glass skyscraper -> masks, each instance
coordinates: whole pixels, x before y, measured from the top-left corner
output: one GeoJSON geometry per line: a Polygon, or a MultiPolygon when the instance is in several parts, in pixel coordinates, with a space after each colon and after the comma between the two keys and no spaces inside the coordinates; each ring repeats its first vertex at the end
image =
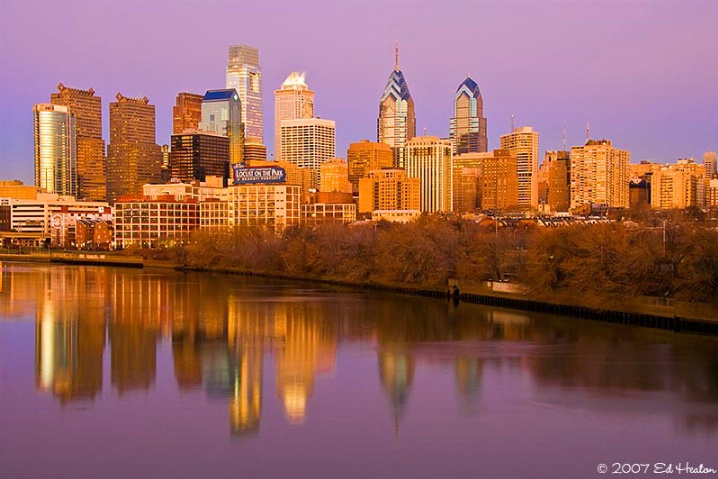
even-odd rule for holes
{"type": "Polygon", "coordinates": [[[379,142],[387,143],[392,147],[394,154],[394,164],[398,167],[405,167],[404,154],[403,150],[407,142],[416,135],[416,124],[414,102],[403,74],[399,68],[398,51],[397,46],[395,69],[390,75],[380,101],[379,115],[377,123],[377,138],[379,142]]]}
{"type": "Polygon", "coordinates": [[[262,72],[259,62],[259,52],[257,48],[246,45],[233,45],[229,47],[228,64],[226,74],[226,89],[234,89],[238,92],[241,104],[241,114],[245,127],[244,137],[259,138],[263,143],[264,139],[262,99],[262,72]]]}
{"type": "Polygon", "coordinates": [[[450,122],[450,137],[452,141],[454,154],[462,154],[474,152],[487,152],[488,147],[487,138],[487,121],[483,114],[483,101],[479,87],[473,79],[468,76],[456,91],[454,105],[454,115],[450,122]]]}
{"type": "Polygon", "coordinates": [[[77,196],[77,158],[75,118],[66,106],[47,104],[38,104],[33,106],[34,119],[35,185],[49,192],[64,195],[77,196]]]}
{"type": "Polygon", "coordinates": [[[242,121],[241,102],[237,90],[233,89],[213,90],[207,91],[202,102],[200,129],[217,133],[230,138],[230,149],[229,160],[231,164],[238,164],[243,162],[243,137],[241,125],[242,121]]]}

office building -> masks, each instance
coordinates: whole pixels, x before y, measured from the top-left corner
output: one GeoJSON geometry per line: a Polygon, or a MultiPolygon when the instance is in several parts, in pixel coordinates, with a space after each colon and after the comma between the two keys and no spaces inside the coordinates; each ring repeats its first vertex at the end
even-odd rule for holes
{"type": "Polygon", "coordinates": [[[373,142],[366,140],[362,140],[359,142],[350,144],[347,151],[348,175],[349,180],[352,186],[353,193],[358,194],[360,179],[366,176],[369,171],[393,167],[393,155],[391,147],[387,143],[373,142]]]}
{"type": "Polygon", "coordinates": [[[405,78],[399,67],[398,46],[396,52],[395,70],[391,73],[380,100],[377,124],[377,141],[388,144],[392,148],[394,156],[394,166],[402,168],[406,167],[403,149],[408,141],[416,136],[416,125],[414,101],[411,95],[405,78]]]}
{"type": "Polygon", "coordinates": [[[242,130],[241,104],[237,91],[233,89],[226,89],[222,90],[210,90],[206,92],[202,102],[202,119],[199,129],[216,133],[228,137],[230,141],[230,153],[229,158],[230,164],[241,164],[243,160],[243,152],[244,138],[242,130]]]}
{"type": "Polygon", "coordinates": [[[285,160],[282,156],[282,140],[281,123],[286,120],[309,119],[314,117],[314,91],[308,89],[305,79],[306,73],[292,72],[287,78],[279,90],[275,90],[275,130],[274,161],[285,160]]]}
{"type": "Polygon", "coordinates": [[[309,188],[319,189],[319,168],[321,164],[336,157],[335,138],[335,122],[331,120],[312,118],[307,119],[287,120],[282,120],[280,129],[281,137],[281,156],[282,160],[310,170],[312,177],[309,188]]]}
{"type": "Polygon", "coordinates": [[[433,136],[423,136],[410,139],[406,144],[406,165],[407,173],[410,178],[420,178],[420,208],[422,212],[449,212],[453,210],[452,201],[452,171],[453,167],[452,158],[452,146],[450,140],[442,140],[433,136]]]}
{"type": "MultiPolygon", "coordinates": [[[[464,208],[472,206],[470,189],[472,189],[471,180],[476,181],[476,209],[492,212],[493,214],[518,210],[518,189],[517,158],[510,151],[503,149],[496,149],[490,152],[457,155],[453,160],[455,174],[463,176],[460,180],[463,184],[463,196],[462,201],[464,208]]],[[[465,212],[472,212],[468,208],[465,212]]]]}
{"type": "Polygon", "coordinates": [[[568,151],[546,151],[544,160],[548,170],[548,185],[547,204],[550,212],[568,212],[570,207],[570,155],[568,151]]]}
{"type": "Polygon", "coordinates": [[[58,92],[51,94],[51,103],[68,107],[70,112],[75,118],[77,162],[77,198],[92,200],[105,200],[107,196],[106,181],[105,143],[102,137],[102,112],[101,99],[92,88],[85,90],[69,88],[60,83],[57,87],[58,92]]]}
{"type": "Polygon", "coordinates": [[[452,142],[454,155],[475,152],[486,152],[488,148],[487,133],[487,121],[483,114],[483,99],[478,84],[468,76],[456,91],[454,103],[454,116],[450,121],[450,137],[452,142]]]}
{"type": "Polygon", "coordinates": [[[181,92],[177,94],[175,106],[173,106],[173,134],[182,134],[185,130],[194,129],[198,129],[201,118],[203,95],[185,92],[181,92]]]}
{"type": "Polygon", "coordinates": [[[391,211],[408,210],[419,211],[421,207],[420,195],[421,183],[420,178],[409,178],[405,169],[386,168],[378,170],[372,170],[359,180],[359,194],[358,213],[369,213],[380,210],[385,211],[391,211]]]}
{"type": "Polygon", "coordinates": [[[706,171],[706,175],[710,178],[714,175],[718,174],[717,166],[717,154],[714,150],[710,152],[705,152],[703,158],[703,163],[706,171]]]}
{"type": "Polygon", "coordinates": [[[607,207],[629,208],[629,173],[630,153],[625,150],[620,150],[613,147],[611,140],[588,140],[584,146],[575,146],[571,148],[570,159],[570,176],[571,180],[570,195],[570,210],[576,210],[595,204],[607,207]]]}
{"type": "Polygon", "coordinates": [[[63,106],[48,104],[38,104],[33,106],[34,134],[35,185],[50,193],[77,196],[77,156],[75,118],[67,106],[63,106]]]}
{"type": "Polygon", "coordinates": [[[229,159],[230,141],[228,137],[213,132],[185,130],[183,134],[171,135],[171,178],[182,182],[205,181],[208,175],[222,178],[225,184],[229,178],[229,159]]]}
{"type": "Polygon", "coordinates": [[[518,206],[523,209],[528,210],[536,209],[538,206],[538,166],[539,144],[539,134],[530,127],[521,127],[516,129],[511,133],[501,136],[500,140],[501,148],[510,151],[517,159],[518,188],[518,206]]]}
{"type": "Polygon", "coordinates": [[[244,152],[244,161],[247,166],[251,166],[257,162],[265,162],[267,159],[267,151],[266,147],[262,142],[260,138],[252,137],[245,137],[244,152]]]}
{"type": "Polygon", "coordinates": [[[140,195],[144,184],[161,182],[162,153],[160,146],[156,144],[155,117],[155,106],[150,104],[147,97],[139,99],[126,97],[117,92],[116,102],[110,102],[110,142],[108,146],[107,162],[108,170],[108,200],[113,204],[121,195],[140,195]]]}
{"type": "Polygon", "coordinates": [[[121,199],[115,203],[115,240],[117,248],[125,248],[131,245],[138,245],[144,247],[154,247],[174,241],[182,242],[188,240],[191,233],[199,227],[199,202],[193,199],[178,200],[171,196],[164,196],[153,200],[127,197],[121,199]]]}
{"type": "Polygon", "coordinates": [[[665,165],[660,170],[652,172],[650,185],[651,191],[650,196],[652,209],[681,209],[689,207],[703,207],[710,203],[710,180],[707,181],[705,165],[697,164],[694,159],[679,159],[676,164],[665,165]]]}
{"type": "Polygon", "coordinates": [[[328,161],[320,165],[319,180],[319,191],[327,193],[335,192],[340,193],[352,193],[352,188],[348,178],[348,167],[347,162],[340,158],[336,158],[328,161]]]}
{"type": "Polygon", "coordinates": [[[251,137],[258,138],[261,144],[264,140],[262,96],[262,70],[259,63],[259,49],[246,45],[233,45],[229,47],[226,75],[226,89],[236,89],[239,95],[241,106],[241,115],[244,125],[244,137],[251,137]]]}

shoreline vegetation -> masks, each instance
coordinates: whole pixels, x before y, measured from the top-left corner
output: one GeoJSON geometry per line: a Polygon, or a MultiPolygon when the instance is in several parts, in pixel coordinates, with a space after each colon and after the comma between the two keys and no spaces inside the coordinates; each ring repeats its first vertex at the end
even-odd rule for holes
{"type": "MultiPolygon", "coordinates": [[[[696,221],[667,222],[658,218],[640,223],[628,221],[543,228],[519,221],[512,227],[482,226],[472,221],[434,216],[423,216],[415,222],[407,224],[377,223],[349,226],[329,222],[315,227],[288,228],[280,236],[265,228],[242,228],[195,231],[187,244],[177,245],[169,241],[162,247],[149,249],[129,248],[121,252],[52,253],[53,261],[90,264],[136,263],[141,255],[145,267],[174,267],[178,269],[246,274],[315,281],[444,297],[449,284],[456,284],[463,299],[497,305],[515,303],[518,308],[570,314],[573,307],[577,316],[596,317],[606,312],[718,322],[718,230],[696,221]]],[[[18,259],[18,255],[1,255],[0,260],[18,259]]]]}

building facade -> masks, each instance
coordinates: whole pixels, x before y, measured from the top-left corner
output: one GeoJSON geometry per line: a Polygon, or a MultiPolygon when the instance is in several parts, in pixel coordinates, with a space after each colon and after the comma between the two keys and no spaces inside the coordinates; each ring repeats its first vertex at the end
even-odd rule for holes
{"type": "Polygon", "coordinates": [[[336,157],[335,134],[335,122],[331,120],[312,118],[307,119],[285,120],[281,121],[281,145],[282,149],[281,156],[282,160],[310,170],[311,174],[310,188],[319,189],[319,169],[322,164],[336,157]]]}
{"type": "Polygon", "coordinates": [[[121,195],[140,195],[142,191],[142,186],[147,183],[157,183],[161,181],[162,152],[160,146],[156,144],[155,117],[155,106],[150,104],[147,97],[139,99],[125,97],[119,92],[115,102],[110,102],[110,143],[108,147],[107,161],[108,171],[108,200],[113,204],[121,195]]]}
{"type": "Polygon", "coordinates": [[[348,177],[348,166],[347,162],[340,158],[336,158],[328,161],[320,165],[319,178],[319,191],[324,192],[352,193],[352,187],[348,177]]]}
{"type": "Polygon", "coordinates": [[[262,142],[260,138],[252,137],[245,137],[244,152],[244,160],[246,165],[249,166],[256,162],[263,162],[267,160],[267,148],[262,142]]]}
{"type": "Polygon", "coordinates": [[[61,83],[57,85],[58,92],[51,94],[51,103],[68,107],[70,112],[75,118],[77,162],[77,198],[91,200],[103,200],[107,199],[105,143],[102,137],[102,111],[101,98],[95,95],[95,91],[91,88],[87,90],[68,88],[61,83]]]}
{"type": "Polygon", "coordinates": [[[292,72],[282,84],[280,89],[275,91],[275,130],[274,161],[285,160],[282,156],[282,138],[281,125],[284,120],[309,119],[314,117],[314,91],[310,90],[307,85],[305,79],[305,73],[292,72]]]}
{"type": "Polygon", "coordinates": [[[681,209],[689,207],[703,207],[710,202],[710,181],[707,181],[705,165],[698,164],[692,159],[679,159],[676,164],[667,165],[652,173],[650,186],[651,190],[650,199],[652,209],[681,209]]]}
{"type": "Polygon", "coordinates": [[[717,167],[718,167],[717,153],[714,151],[709,152],[705,152],[703,158],[703,163],[706,171],[706,175],[711,178],[718,173],[717,167]]]}
{"type": "Polygon", "coordinates": [[[223,177],[225,184],[229,178],[229,161],[230,141],[228,137],[211,132],[186,130],[183,134],[171,135],[171,178],[184,182],[190,182],[194,180],[205,181],[207,176],[223,177]]]}
{"type": "Polygon", "coordinates": [[[259,59],[259,49],[246,45],[233,45],[229,47],[226,75],[226,89],[234,89],[238,92],[241,104],[241,115],[244,125],[244,136],[259,138],[261,144],[264,140],[262,94],[262,72],[259,59]]]}
{"type": "Polygon", "coordinates": [[[35,184],[49,193],[55,194],[77,196],[77,154],[75,118],[68,107],[49,104],[38,104],[33,106],[34,134],[35,184]]]}
{"type": "Polygon", "coordinates": [[[475,152],[486,152],[488,148],[487,131],[487,121],[483,114],[483,99],[478,84],[468,76],[465,81],[460,85],[456,92],[454,102],[454,115],[450,122],[450,138],[452,142],[454,155],[475,152]]]}
{"type": "Polygon", "coordinates": [[[359,192],[358,213],[369,213],[379,210],[393,211],[404,210],[412,210],[419,211],[421,207],[420,195],[421,183],[420,178],[409,178],[405,169],[388,168],[369,171],[364,177],[359,180],[359,192]]]}
{"type": "Polygon", "coordinates": [[[181,92],[177,94],[175,106],[173,106],[173,134],[181,134],[186,130],[198,129],[202,116],[202,103],[204,96],[199,94],[185,92],[181,92]]]}
{"type": "Polygon", "coordinates": [[[206,92],[202,102],[202,118],[199,129],[219,134],[229,138],[230,149],[229,160],[230,164],[239,164],[243,162],[243,153],[244,139],[242,127],[241,104],[237,91],[233,89],[226,89],[222,90],[210,90],[206,92]]]}
{"type": "Polygon", "coordinates": [[[405,77],[399,67],[398,47],[397,46],[395,68],[392,72],[381,96],[379,106],[379,114],[377,122],[377,141],[388,144],[392,149],[394,157],[393,166],[402,168],[406,167],[404,148],[408,141],[416,136],[416,124],[414,100],[411,96],[405,77]]]}
{"type": "Polygon", "coordinates": [[[547,203],[548,207],[551,212],[568,212],[570,207],[570,153],[567,151],[547,151],[545,155],[545,163],[547,163],[548,173],[548,186],[547,203]]]}
{"type": "Polygon", "coordinates": [[[174,196],[160,196],[155,200],[124,198],[115,203],[115,243],[117,248],[126,248],[132,245],[137,245],[143,247],[153,247],[173,241],[183,242],[188,240],[191,233],[199,227],[199,202],[193,199],[177,200],[174,196]]]}
{"type": "Polygon", "coordinates": [[[454,171],[465,176],[462,180],[466,198],[464,201],[471,207],[470,191],[472,187],[470,183],[471,179],[475,177],[476,185],[476,208],[482,210],[491,212],[495,214],[519,209],[518,204],[518,180],[516,156],[508,150],[502,149],[496,149],[490,152],[478,153],[470,153],[456,156],[453,161],[454,171]]]}
{"type": "Polygon", "coordinates": [[[518,188],[518,207],[528,210],[538,208],[538,166],[539,144],[539,134],[530,127],[521,127],[516,129],[511,133],[501,136],[500,143],[502,149],[510,151],[517,159],[518,188]]]}
{"type": "Polygon", "coordinates": [[[371,142],[368,140],[362,140],[359,142],[350,144],[347,151],[348,177],[351,184],[353,193],[358,194],[360,179],[366,176],[369,171],[393,167],[393,153],[391,148],[388,144],[381,142],[371,142]]]}
{"type": "Polygon", "coordinates": [[[613,147],[611,141],[605,140],[590,140],[583,146],[576,146],[571,148],[570,161],[570,176],[571,180],[570,195],[571,210],[575,210],[591,204],[596,204],[611,207],[625,208],[629,207],[629,173],[630,153],[625,150],[620,150],[613,147]]]}
{"type": "Polygon", "coordinates": [[[449,212],[453,210],[453,180],[452,176],[453,164],[452,145],[450,140],[442,140],[433,136],[423,136],[410,139],[406,144],[406,169],[409,178],[420,178],[420,208],[422,212],[449,212]]]}

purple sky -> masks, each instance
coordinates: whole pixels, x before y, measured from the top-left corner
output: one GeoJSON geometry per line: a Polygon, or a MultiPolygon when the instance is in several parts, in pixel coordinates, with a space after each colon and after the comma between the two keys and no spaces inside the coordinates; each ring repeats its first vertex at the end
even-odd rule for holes
{"type": "Polygon", "coordinates": [[[592,138],[610,138],[617,147],[630,150],[632,163],[645,159],[668,163],[690,155],[701,161],[703,152],[718,149],[718,3],[714,0],[309,0],[305,1],[191,0],[0,0],[0,179],[19,179],[33,183],[32,104],[47,101],[59,82],[75,88],[94,88],[103,100],[104,137],[108,140],[108,105],[118,91],[133,97],[147,96],[157,108],[157,143],[170,143],[172,106],[177,92],[223,88],[228,45],[243,43],[259,47],[264,77],[265,141],[273,151],[273,92],[292,70],[306,71],[308,86],[316,91],[316,115],[337,121],[337,156],[345,157],[348,143],[364,138],[375,139],[378,102],[394,63],[394,40],[400,41],[400,63],[416,103],[417,131],[447,137],[454,93],[468,72],[478,82],[483,95],[491,148],[498,147],[499,136],[510,129],[510,116],[516,115],[516,126],[532,125],[540,134],[541,150],[562,148],[563,122],[568,123],[568,146],[584,143],[586,122],[590,122],[592,138]]]}

